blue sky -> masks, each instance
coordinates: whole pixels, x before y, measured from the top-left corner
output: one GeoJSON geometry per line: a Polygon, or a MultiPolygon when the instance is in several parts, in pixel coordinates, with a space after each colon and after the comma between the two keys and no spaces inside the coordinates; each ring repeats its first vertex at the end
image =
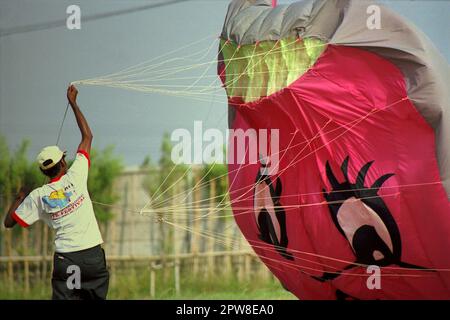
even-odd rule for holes
{"type": "MultiPolygon", "coordinates": [[[[57,134],[66,105],[65,90],[69,82],[110,73],[158,56],[200,39],[220,33],[228,2],[219,0],[185,1],[186,2],[84,23],[81,30],[71,31],[62,26],[49,29],[0,37],[0,133],[6,137],[11,146],[16,146],[24,137],[33,141],[30,155],[34,156],[42,146],[55,143],[57,134]]],[[[203,120],[205,128],[218,128],[224,131],[226,127],[226,114],[225,95],[200,101],[162,95],[135,92],[112,88],[80,86],[79,103],[91,125],[95,138],[94,145],[100,149],[113,143],[127,165],[139,165],[147,154],[158,159],[162,134],[178,128],[192,129],[196,120],[203,120]]],[[[450,1],[398,1],[384,1],[402,15],[410,19],[430,37],[449,61],[450,51],[448,38],[450,1]]],[[[61,0],[0,0],[0,26],[1,30],[65,19],[67,6],[76,2],[61,0]]],[[[153,1],[125,0],[77,0],[83,15],[87,16],[131,8],[151,3],[153,1]]],[[[80,137],[73,117],[69,112],[61,139],[61,147],[74,152],[80,137]]],[[[207,48],[211,44],[206,41],[181,51],[175,55],[181,56],[207,48]]],[[[214,49],[206,59],[214,59],[214,49]]],[[[214,75],[214,68],[210,69],[208,75],[214,75]]],[[[293,1],[278,1],[284,3],[293,1]]]]}

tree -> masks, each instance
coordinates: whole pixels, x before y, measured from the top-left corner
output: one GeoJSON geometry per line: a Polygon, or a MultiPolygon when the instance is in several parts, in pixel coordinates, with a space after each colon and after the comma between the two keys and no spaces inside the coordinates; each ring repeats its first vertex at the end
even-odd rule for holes
{"type": "Polygon", "coordinates": [[[100,223],[105,223],[113,218],[112,207],[110,206],[115,204],[119,198],[117,194],[114,191],[114,182],[118,176],[122,173],[123,169],[122,160],[114,155],[114,146],[110,146],[100,151],[92,148],[90,156],[92,164],[89,174],[88,187],[91,197],[94,202],[94,210],[100,223]]]}
{"type": "MultiPolygon", "coordinates": [[[[31,188],[35,188],[40,185],[44,181],[36,164],[28,160],[28,151],[30,144],[29,140],[24,140],[14,152],[11,151],[4,137],[0,135],[0,212],[2,212],[2,223],[7,209],[17,193],[22,186],[28,186],[31,188]]],[[[11,236],[16,237],[19,232],[19,228],[16,228],[11,236]]],[[[0,241],[3,245],[3,232],[0,236],[0,241]]],[[[0,254],[3,254],[3,247],[0,245],[0,254]]]]}
{"type": "Polygon", "coordinates": [[[9,147],[4,137],[0,135],[0,208],[1,212],[4,212],[7,201],[11,197],[10,193],[12,192],[11,188],[10,177],[10,152],[9,147]]]}

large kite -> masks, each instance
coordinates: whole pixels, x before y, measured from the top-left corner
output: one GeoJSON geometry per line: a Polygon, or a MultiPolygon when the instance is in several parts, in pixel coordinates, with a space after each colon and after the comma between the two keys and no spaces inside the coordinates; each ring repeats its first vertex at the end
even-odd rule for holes
{"type": "Polygon", "coordinates": [[[231,161],[229,168],[230,192],[235,218],[243,233],[261,259],[288,290],[302,299],[450,299],[450,99],[449,92],[450,74],[448,64],[424,34],[388,8],[368,1],[338,0],[306,0],[278,6],[272,0],[233,0],[229,6],[221,38],[218,71],[228,95],[231,129],[279,129],[279,149],[277,166],[270,165],[272,155],[261,152],[260,160],[241,164],[231,161]]]}

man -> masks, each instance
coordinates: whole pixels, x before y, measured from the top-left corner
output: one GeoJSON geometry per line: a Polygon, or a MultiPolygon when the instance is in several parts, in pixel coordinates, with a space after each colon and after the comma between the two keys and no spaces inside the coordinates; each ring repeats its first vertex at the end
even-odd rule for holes
{"type": "Polygon", "coordinates": [[[61,151],[56,145],[44,148],[37,157],[37,161],[43,174],[50,179],[49,183],[31,192],[23,188],[10,208],[4,222],[5,228],[11,228],[18,223],[23,227],[27,227],[39,220],[43,220],[56,231],[55,244],[54,267],[52,278],[53,299],[105,299],[107,294],[109,281],[109,274],[106,266],[105,255],[101,246],[103,242],[95,216],[91,200],[87,189],[88,171],[90,164],[89,154],[93,137],[88,124],[76,102],[78,91],[72,84],[67,91],[67,97],[75,116],[82,137],[75,160],[69,169],[65,159],[66,153],[61,151]]]}

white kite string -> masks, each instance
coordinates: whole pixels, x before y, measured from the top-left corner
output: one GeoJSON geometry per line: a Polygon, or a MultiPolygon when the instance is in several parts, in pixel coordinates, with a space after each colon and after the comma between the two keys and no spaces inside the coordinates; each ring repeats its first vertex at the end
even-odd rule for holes
{"type": "MultiPolygon", "coordinates": [[[[200,80],[208,77],[207,73],[211,65],[217,63],[217,59],[211,62],[194,64],[191,66],[187,66],[173,68],[173,67],[163,70],[153,70],[156,68],[165,64],[167,62],[160,63],[155,66],[145,66],[145,69],[140,69],[135,67],[122,74],[119,73],[113,74],[113,78],[109,77],[105,77],[81,81],[80,84],[85,84],[107,86],[139,91],[144,92],[154,92],[183,97],[188,97],[196,100],[203,101],[199,96],[204,95],[209,97],[218,90],[223,90],[223,87],[214,88],[213,84],[218,80],[217,76],[215,81],[208,86],[204,86],[200,85],[200,80]],[[175,85],[157,84],[152,85],[146,84],[137,84],[140,82],[162,80],[166,77],[178,73],[201,67],[202,66],[207,66],[207,69],[202,73],[200,77],[189,77],[167,78],[171,80],[196,80],[188,86],[173,84],[175,85]],[[149,74],[149,73],[157,76],[145,79],[138,79],[123,81],[125,79],[119,77],[125,75],[127,79],[135,77],[149,74]],[[186,88],[183,90],[164,90],[163,87],[174,88],[186,88]],[[195,91],[194,87],[200,90],[195,91]]],[[[283,168],[286,170],[293,165],[298,162],[337,139],[353,127],[350,127],[334,139],[321,147],[318,148],[300,159],[293,159],[287,168],[283,168]]],[[[175,213],[180,213],[189,207],[180,205],[179,206],[171,206],[164,207],[168,212],[175,213]]],[[[238,74],[237,79],[232,79],[233,83],[236,83],[251,66],[249,62],[244,72],[238,74]]],[[[324,205],[324,201],[316,204],[299,204],[299,206],[324,205]]],[[[230,63],[234,59],[247,59],[247,57],[242,57],[234,58],[234,56],[226,62],[230,63]]],[[[360,120],[362,121],[373,113],[371,111],[360,120]]],[[[198,182],[196,185],[190,192],[199,187],[198,182]]],[[[204,209],[193,206],[192,209],[204,209]]],[[[169,199],[165,199],[165,203],[171,200],[169,199]]],[[[216,96],[224,97],[224,95],[213,95],[216,96]]],[[[248,208],[249,213],[253,208],[248,208]]],[[[212,200],[210,199],[204,199],[203,201],[212,200]]],[[[356,125],[361,121],[358,121],[354,124],[356,125]]],[[[164,184],[162,182],[159,188],[164,184]]],[[[229,205],[234,204],[231,201],[229,205]]],[[[210,210],[210,208],[205,208],[206,210],[210,210]]],[[[242,214],[247,214],[247,212],[243,212],[242,214]]],[[[254,58],[254,54],[250,57],[254,58]]],[[[138,212],[142,213],[142,209],[138,212]]],[[[398,196],[398,193],[393,194],[398,196]]],[[[202,216],[201,219],[207,216],[202,216]]],[[[167,223],[167,220],[162,221],[167,223]]],[[[168,191],[166,189],[163,193],[168,191]]],[[[308,146],[309,142],[305,145],[308,146]]],[[[204,177],[199,181],[201,182],[204,177]]],[[[266,56],[268,53],[264,53],[266,56]]],[[[172,174],[173,169],[170,174],[172,174]]],[[[216,196],[217,198],[221,196],[216,196]]]]}

